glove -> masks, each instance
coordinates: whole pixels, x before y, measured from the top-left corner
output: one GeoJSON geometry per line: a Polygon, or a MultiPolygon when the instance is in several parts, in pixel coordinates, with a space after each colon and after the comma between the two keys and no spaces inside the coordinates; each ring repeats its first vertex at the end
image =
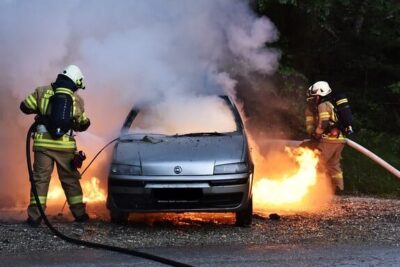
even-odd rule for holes
{"type": "Polygon", "coordinates": [[[74,131],[80,132],[85,131],[88,129],[91,124],[90,120],[89,119],[88,117],[87,119],[84,123],[80,123],[76,120],[74,119],[73,123],[73,127],[72,127],[74,131]]]}
{"type": "Polygon", "coordinates": [[[28,114],[37,114],[37,111],[35,110],[33,110],[27,106],[24,102],[21,102],[20,107],[20,109],[23,113],[28,114]]]}
{"type": "Polygon", "coordinates": [[[84,124],[81,125],[80,130],[82,131],[86,131],[89,127],[91,124],[90,120],[89,119],[88,117],[87,120],[84,124]]]}

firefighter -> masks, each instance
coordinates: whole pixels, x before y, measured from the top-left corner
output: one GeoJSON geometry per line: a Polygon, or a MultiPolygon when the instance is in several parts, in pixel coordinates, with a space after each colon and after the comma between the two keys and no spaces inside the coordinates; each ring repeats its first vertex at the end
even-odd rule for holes
{"type": "MultiPolygon", "coordinates": [[[[76,222],[84,222],[90,219],[87,214],[81,186],[79,181],[80,177],[80,173],[72,163],[76,154],[76,143],[73,135],[73,131],[86,131],[90,125],[90,120],[86,115],[84,109],[84,103],[81,97],[77,93],[77,89],[85,89],[84,78],[80,69],[74,65],[68,65],[57,77],[55,82],[50,85],[39,87],[21,103],[20,108],[25,114],[37,114],[37,128],[35,133],[33,146],[34,156],[33,176],[41,205],[45,209],[48,190],[52,172],[55,163],[57,168],[58,174],[71,211],[74,217],[76,222]],[[69,118],[71,128],[68,132],[57,138],[50,134],[49,130],[52,126],[49,122],[49,114],[57,109],[52,101],[53,97],[58,94],[63,94],[68,96],[71,101],[69,118]]],[[[27,223],[31,226],[36,227],[40,225],[42,218],[36,205],[36,201],[32,192],[30,194],[30,203],[27,210],[28,216],[27,223]]]]}
{"type": "Polygon", "coordinates": [[[307,94],[306,123],[306,129],[312,140],[317,143],[317,147],[321,152],[320,156],[321,165],[324,169],[326,174],[331,178],[332,184],[337,194],[341,193],[344,189],[343,173],[340,164],[341,154],[345,144],[345,140],[344,135],[338,127],[338,116],[332,103],[332,91],[328,83],[324,81],[318,81],[309,88],[307,94]]]}

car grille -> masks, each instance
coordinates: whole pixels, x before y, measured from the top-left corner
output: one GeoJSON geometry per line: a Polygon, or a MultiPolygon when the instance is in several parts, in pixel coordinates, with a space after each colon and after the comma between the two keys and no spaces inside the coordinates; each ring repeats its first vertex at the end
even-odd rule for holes
{"type": "Polygon", "coordinates": [[[144,181],[130,180],[114,179],[110,179],[109,182],[109,186],[114,186],[131,187],[143,187],[145,186],[145,182],[144,181]]]}
{"type": "MultiPolygon", "coordinates": [[[[133,187],[145,187],[147,181],[130,180],[114,179],[110,179],[109,181],[109,185],[112,186],[133,187]]],[[[210,184],[210,186],[219,186],[236,185],[245,184],[248,182],[248,178],[243,178],[239,179],[233,179],[219,180],[215,180],[203,181],[210,184]]],[[[162,184],[166,182],[164,181],[151,181],[151,184],[155,184],[159,183],[162,184]]],[[[178,184],[183,183],[180,181],[168,181],[169,184],[174,184],[174,183],[178,184]]],[[[198,183],[198,181],[185,181],[186,184],[194,183],[198,183]]]]}
{"type": "Polygon", "coordinates": [[[243,198],[243,193],[204,194],[202,193],[202,189],[153,189],[151,195],[133,194],[124,194],[116,193],[111,195],[117,208],[128,210],[175,210],[202,209],[225,208],[235,208],[240,204],[243,198]]]}

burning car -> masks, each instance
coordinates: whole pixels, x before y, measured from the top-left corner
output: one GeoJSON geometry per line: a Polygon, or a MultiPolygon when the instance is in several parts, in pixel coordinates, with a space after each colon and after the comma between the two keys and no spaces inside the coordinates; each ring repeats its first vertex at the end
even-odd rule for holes
{"type": "MultiPolygon", "coordinates": [[[[247,138],[240,115],[233,101],[228,96],[214,96],[209,98],[219,107],[213,111],[215,116],[222,114],[228,115],[211,127],[191,127],[182,131],[172,127],[174,123],[180,123],[178,118],[167,123],[165,127],[155,128],[155,120],[148,120],[149,115],[158,118],[163,115],[162,111],[155,116],[151,107],[135,108],[130,111],[123,126],[120,138],[115,146],[108,181],[108,193],[107,204],[112,222],[122,222],[127,220],[130,213],[139,212],[235,212],[237,226],[246,226],[251,224],[253,207],[252,192],[253,173],[254,167],[251,160],[247,138]],[[228,121],[230,127],[225,127],[218,126],[228,121]],[[149,127],[149,121],[152,122],[153,127],[149,127]]],[[[191,125],[195,124],[195,119],[191,118],[191,125]]],[[[211,124],[207,123],[202,126],[211,124]]]]}

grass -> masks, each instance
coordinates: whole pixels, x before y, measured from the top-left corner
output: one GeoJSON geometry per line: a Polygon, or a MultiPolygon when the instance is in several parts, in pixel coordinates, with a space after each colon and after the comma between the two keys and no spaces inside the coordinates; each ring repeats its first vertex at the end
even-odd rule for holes
{"type": "MultiPolygon", "coordinates": [[[[342,155],[342,164],[345,180],[345,192],[352,194],[357,194],[378,195],[382,197],[400,197],[400,180],[377,164],[365,156],[356,151],[350,147],[346,147],[342,155]]],[[[400,136],[384,133],[377,133],[361,130],[360,132],[349,138],[373,152],[393,166],[398,169],[400,169],[400,136]]]]}

